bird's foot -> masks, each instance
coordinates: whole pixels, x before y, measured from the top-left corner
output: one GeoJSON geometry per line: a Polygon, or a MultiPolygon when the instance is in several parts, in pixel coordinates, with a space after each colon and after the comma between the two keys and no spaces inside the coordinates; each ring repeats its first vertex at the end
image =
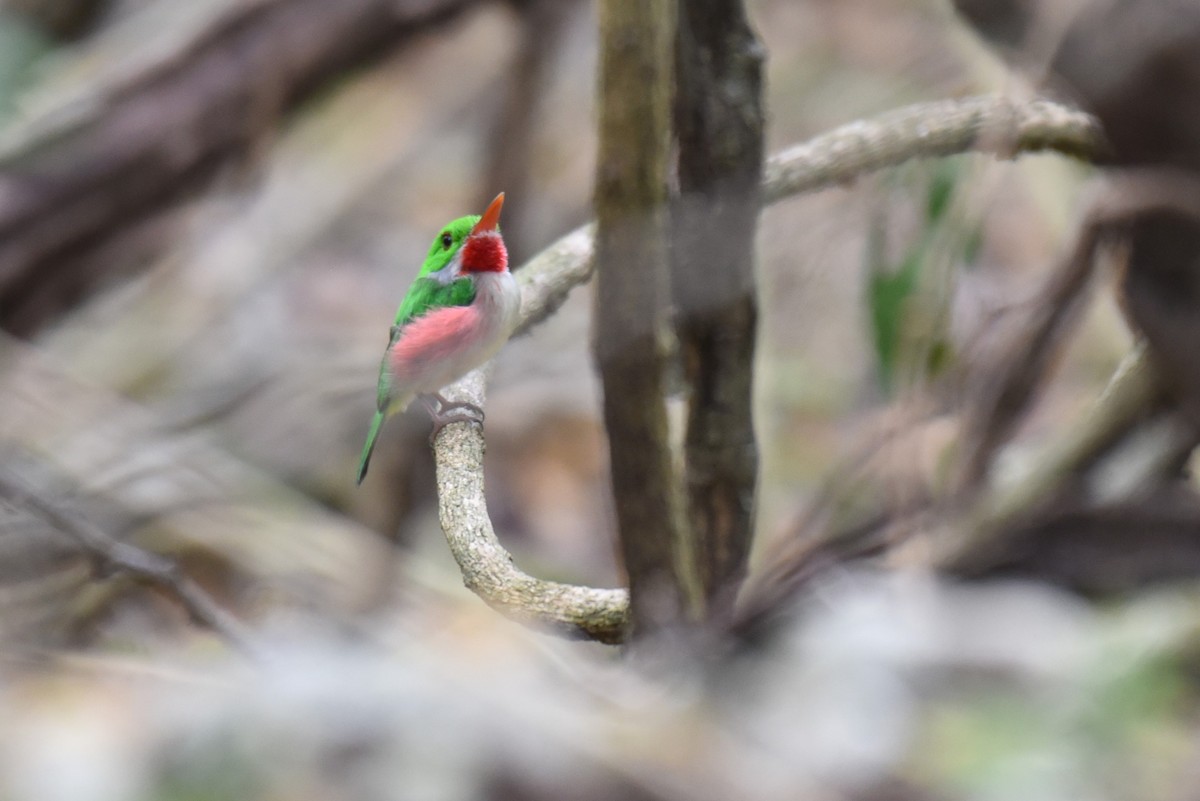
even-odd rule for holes
{"type": "MultiPolygon", "coordinates": [[[[439,434],[444,427],[452,423],[463,422],[473,422],[483,426],[483,415],[461,408],[433,416],[433,427],[429,437],[430,446],[434,445],[439,434]]],[[[477,406],[471,405],[473,409],[478,410],[477,406]]]]}
{"type": "Polygon", "coordinates": [[[434,393],[426,397],[431,398],[438,404],[437,411],[430,410],[434,416],[455,410],[466,410],[476,416],[481,423],[485,415],[483,409],[477,405],[466,401],[450,401],[439,393],[434,393]]]}
{"type": "Polygon", "coordinates": [[[478,406],[468,402],[453,402],[447,400],[439,394],[423,395],[419,398],[428,412],[433,422],[433,427],[429,437],[430,446],[433,446],[439,434],[444,427],[452,423],[461,422],[474,422],[482,426],[484,421],[484,411],[478,406]]]}

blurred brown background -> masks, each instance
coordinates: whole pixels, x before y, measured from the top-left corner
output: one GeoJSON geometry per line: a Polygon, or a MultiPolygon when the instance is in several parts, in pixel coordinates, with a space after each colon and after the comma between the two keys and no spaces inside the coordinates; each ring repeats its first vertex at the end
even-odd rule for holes
{"type": "MultiPolygon", "coordinates": [[[[352,470],[372,411],[377,364],[393,312],[437,228],[506,191],[504,230],[515,266],[589,218],[594,162],[595,6],[581,0],[210,0],[65,0],[0,5],[0,459],[22,487],[124,540],[172,557],[227,608],[291,655],[250,678],[162,592],[103,575],[52,524],[11,497],[0,499],[0,710],[1,798],[321,798],[722,797],[722,791],[773,799],[843,791],[879,798],[1190,797],[1146,765],[1185,775],[1198,740],[1171,706],[1196,700],[1157,650],[1190,647],[1192,596],[1145,596],[1111,613],[1039,584],[970,591],[944,585],[835,578],[819,594],[817,618],[787,641],[778,667],[747,667],[726,711],[682,706],[612,669],[612,653],[522,635],[463,590],[438,528],[426,419],[414,410],[387,427],[365,485],[355,489],[352,470]],[[661,743],[678,743],[685,766],[725,752],[729,770],[674,768],[661,743]],[[1121,756],[1119,793],[1088,769],[1115,753],[1121,756]],[[920,692],[912,670],[952,679],[946,694],[920,692]],[[972,669],[1002,681],[972,697],[972,669]],[[713,726],[689,743],[687,713],[713,726]],[[590,705],[588,689],[635,712],[590,705]],[[282,730],[293,738],[288,756],[269,747],[282,730]]],[[[803,530],[834,466],[917,407],[921,424],[872,452],[893,489],[927,481],[959,433],[953,409],[968,394],[971,359],[1031,295],[1067,240],[1087,168],[1048,154],[1004,162],[981,156],[953,160],[951,244],[933,246],[920,296],[958,361],[931,414],[916,379],[882,387],[867,298],[875,230],[890,261],[921,236],[934,165],[917,163],[772,206],[761,216],[756,421],[762,455],[756,553],[803,530]]],[[[588,348],[589,289],[580,287],[556,316],[504,348],[492,374],[486,421],[488,504],[500,537],[534,576],[619,587],[597,385],[588,348]]],[[[1030,97],[1028,79],[1004,66],[941,0],[755,0],[747,5],[767,51],[768,153],[849,121],[915,102],[995,91],[1030,97]]],[[[1037,443],[1088,408],[1132,342],[1111,291],[1099,291],[1018,442],[1037,443]]]]}

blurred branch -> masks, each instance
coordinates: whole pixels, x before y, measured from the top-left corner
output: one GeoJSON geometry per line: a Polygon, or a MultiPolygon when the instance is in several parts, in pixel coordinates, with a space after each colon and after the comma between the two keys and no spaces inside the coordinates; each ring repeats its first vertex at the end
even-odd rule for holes
{"type": "MultiPolygon", "coordinates": [[[[1097,446],[1112,441],[1112,431],[1126,429],[1168,391],[1169,376],[1164,375],[1151,349],[1142,343],[1126,358],[1092,413],[1060,443],[1052,445],[1034,459],[1035,468],[1015,486],[995,488],[976,501],[967,515],[956,523],[957,533],[941,546],[937,562],[944,564],[965,560],[973,550],[996,548],[995,540],[1011,529],[1013,520],[1027,513],[1099,450],[1097,446]]],[[[1079,232],[1071,260],[1091,260],[1098,242],[1105,237],[1124,232],[1130,224],[1147,215],[1170,212],[1193,221],[1200,220],[1200,179],[1179,171],[1150,169],[1115,172],[1087,213],[1079,232]]],[[[1013,397],[1021,396],[1027,388],[1025,380],[1012,373],[1013,397]]],[[[1170,453],[1178,449],[1180,444],[1171,439],[1159,446],[1170,453]]],[[[1194,438],[1185,443],[1187,452],[1195,445],[1194,438]]],[[[1036,352],[1027,356],[1036,362],[1042,355],[1036,352]]],[[[1021,397],[1022,408],[1030,398],[1021,397]]]]}
{"type": "MultiPolygon", "coordinates": [[[[1161,387],[1144,345],[1139,343],[1122,361],[1104,392],[1086,416],[1039,452],[1028,471],[1015,480],[998,485],[977,500],[966,517],[965,530],[981,532],[1000,529],[1020,516],[1034,510],[1057,490],[1065,480],[1093,461],[1136,424],[1162,397],[1161,387]]],[[[939,560],[947,564],[955,562],[974,547],[970,537],[963,537],[946,550],[939,560]]]]}
{"type": "Polygon", "coordinates": [[[593,269],[595,223],[588,223],[560,238],[516,270],[517,279],[522,289],[520,320],[513,336],[524,334],[549,317],[564,303],[572,289],[590,280],[593,269]]]}
{"type": "Polygon", "coordinates": [[[177,598],[195,622],[206,626],[246,655],[254,656],[259,652],[248,629],[235,617],[224,609],[202,588],[185,574],[176,562],[166,557],[114,539],[98,526],[38,493],[15,478],[7,471],[0,471],[0,494],[16,506],[32,510],[78,542],[88,553],[102,561],[108,570],[127,573],[157,586],[177,598]]]}
{"type": "MultiPolygon", "coordinates": [[[[41,455],[66,484],[83,492],[103,509],[119,512],[121,527],[105,524],[109,536],[179,561],[194,555],[219,568],[224,587],[254,589],[253,598],[236,593],[231,608],[243,618],[282,609],[306,609],[334,615],[361,608],[368,599],[369,581],[388,548],[376,535],[331,512],[227,453],[199,432],[170,430],[157,415],[101,386],[76,380],[36,349],[0,335],[0,442],[17,450],[41,455]],[[187,508],[199,498],[207,499],[202,509],[187,508]]],[[[39,537],[20,539],[31,551],[17,558],[37,567],[21,577],[37,600],[26,599],[24,607],[44,606],[45,630],[73,623],[78,610],[63,608],[61,596],[71,592],[61,570],[46,559],[47,548],[61,550],[64,543],[43,525],[39,537]]],[[[0,611],[12,602],[8,577],[0,570],[0,611]]],[[[7,551],[3,563],[12,564],[7,551]]]]}
{"type": "Polygon", "coordinates": [[[723,0],[717,3],[684,0],[679,3],[674,114],[678,148],[679,197],[672,203],[671,286],[676,329],[688,387],[689,406],[684,446],[684,476],[691,535],[685,552],[698,576],[706,621],[729,617],[744,573],[753,535],[755,497],[759,462],[752,417],[753,371],[758,312],[755,284],[755,235],[759,213],[763,163],[763,130],[762,65],[765,51],[751,27],[741,0],[723,0]]]}
{"type": "MultiPolygon", "coordinates": [[[[1030,467],[1014,479],[997,481],[940,508],[933,500],[898,516],[884,510],[861,526],[829,530],[811,541],[792,544],[744,604],[736,628],[746,634],[768,620],[780,600],[795,593],[814,574],[834,565],[882,552],[917,533],[933,532],[929,547],[918,546],[919,560],[958,574],[975,574],[993,565],[1035,561],[1039,549],[1051,552],[1087,541],[1087,535],[1037,536],[1050,530],[1055,519],[1067,521],[1072,531],[1104,531],[1111,547],[1113,526],[1100,521],[1098,512],[1109,507],[1129,520],[1155,526],[1165,543],[1197,516],[1194,502],[1170,513],[1155,515],[1152,502],[1127,499],[1130,494],[1160,490],[1175,477],[1200,438],[1195,424],[1183,425],[1175,410],[1160,408],[1170,388],[1151,350],[1143,341],[1126,357],[1091,411],[1059,437],[1024,458],[1030,467]],[[1086,474],[1096,472],[1106,458],[1121,462],[1120,497],[1088,498],[1091,505],[1062,512],[1050,506],[1086,474]],[[1136,436],[1145,422],[1159,424],[1148,436],[1136,436]],[[1136,459],[1116,447],[1118,443],[1136,449],[1136,459]]],[[[991,452],[1005,440],[1043,382],[1047,361],[1061,342],[1064,313],[1048,307],[1074,304],[1072,297],[1090,273],[1098,243],[1125,230],[1142,216],[1167,211],[1200,220],[1200,180],[1176,171],[1140,170],[1113,173],[1087,210],[1066,264],[1050,278],[1051,302],[1036,312],[1013,361],[1004,366],[981,409],[974,438],[985,437],[987,456],[967,455],[982,480],[991,452]]],[[[1082,584],[1103,585],[1105,576],[1085,576],[1086,566],[1059,571],[1082,584]]],[[[1164,573],[1160,563],[1124,571],[1124,577],[1164,573]]],[[[1094,541],[1089,546],[1094,554],[1106,546],[1094,541]]],[[[1093,559],[1102,575],[1106,559],[1093,559]]]]}
{"type": "MultiPolygon", "coordinates": [[[[1050,148],[1074,156],[1092,155],[1101,143],[1096,122],[1086,114],[1042,100],[1020,107],[1000,97],[979,97],[919,105],[841,127],[769,159],[762,185],[762,202],[771,203],[799,193],[818,190],[922,155],[948,155],[975,149],[986,122],[999,117],[1014,121],[1018,135],[1007,155],[1050,148]],[[929,152],[930,132],[936,132],[937,151],[929,152]]],[[[439,473],[439,505],[444,531],[467,582],[486,602],[511,616],[609,642],[618,640],[628,613],[628,594],[621,590],[595,590],[536,580],[514,568],[511,558],[495,538],[484,500],[481,457],[484,444],[482,430],[466,424],[451,424],[434,444],[439,473]]],[[[515,334],[525,333],[559,308],[573,288],[588,281],[593,274],[594,224],[587,224],[560,238],[516,271],[523,292],[520,322],[515,334]]],[[[463,388],[481,379],[474,373],[446,392],[448,398],[483,404],[483,387],[465,392],[463,388]]],[[[882,546],[875,536],[865,543],[847,536],[844,547],[856,553],[875,552],[882,546]]],[[[983,152],[1000,152],[986,146],[983,152]]],[[[837,557],[822,551],[832,561],[837,557]]]]}
{"type": "MultiPolygon", "coordinates": [[[[928,492],[910,507],[898,511],[886,505],[878,485],[868,484],[870,507],[843,524],[836,522],[815,531],[806,527],[773,544],[741,600],[733,631],[752,640],[776,621],[778,612],[814,577],[831,568],[866,558],[878,557],[920,531],[937,531],[933,555],[922,552],[917,557],[954,573],[967,572],[994,554],[1004,531],[1014,531],[1048,505],[1072,478],[1079,475],[1142,422],[1163,396],[1143,346],[1137,346],[1126,356],[1092,409],[1040,451],[1027,457],[1028,468],[1020,475],[976,493],[967,509],[952,508],[939,515],[928,492]],[[977,538],[963,532],[982,532],[977,538]]],[[[828,504],[863,472],[863,464],[848,464],[826,489],[822,501],[828,504]]],[[[874,443],[873,451],[889,446],[885,438],[874,443]]],[[[912,445],[898,445],[900,453],[911,453],[912,445]]],[[[917,422],[905,421],[910,429],[917,422]]]]}
{"type": "Polygon", "coordinates": [[[863,175],[913,159],[943,157],[966,152],[988,153],[1007,159],[1026,152],[1051,151],[1086,160],[1094,158],[1104,149],[1101,129],[1093,117],[1081,111],[1046,100],[1018,103],[998,94],[917,104],[884,114],[873,119],[852,122],[777,154],[767,162],[763,201],[770,204],[788,196],[846,182],[863,175]]]}
{"type": "Polygon", "coordinates": [[[678,554],[681,538],[680,494],[672,458],[665,401],[666,350],[663,337],[667,306],[668,233],[667,192],[673,40],[676,27],[675,0],[646,0],[640,3],[603,0],[600,7],[599,139],[594,202],[597,219],[595,254],[597,279],[593,307],[592,351],[602,382],[604,423],[608,436],[611,479],[619,541],[630,586],[632,632],[635,637],[680,624],[686,617],[692,593],[678,554]]]}
{"type": "Polygon", "coordinates": [[[973,579],[1012,576],[1049,583],[1085,594],[1124,598],[1161,583],[1193,584],[1200,573],[1200,498],[1188,487],[1153,476],[1154,490],[1112,502],[1096,503],[1091,499],[1069,496],[1036,513],[1014,521],[1000,548],[971,551],[966,557],[940,567],[957,578],[973,579]]]}
{"type": "MultiPolygon", "coordinates": [[[[1101,247],[1108,241],[1119,241],[1133,222],[1148,214],[1167,211],[1195,221],[1200,219],[1200,180],[1176,171],[1131,170],[1111,172],[1085,209],[1069,254],[1036,294],[1032,306],[1014,341],[1007,345],[1003,364],[992,367],[984,384],[982,398],[973,404],[966,434],[967,446],[964,471],[965,485],[972,486],[983,478],[995,452],[1008,438],[1035,399],[1077,318],[1101,247]]],[[[1161,383],[1161,365],[1154,368],[1145,363],[1146,348],[1137,348],[1137,361],[1125,366],[1117,375],[1134,374],[1161,383]]],[[[1186,338],[1189,355],[1192,339],[1186,338]]]]}
{"type": "Polygon", "coordinates": [[[12,12],[28,19],[42,28],[55,38],[65,40],[75,39],[86,32],[110,5],[110,0],[0,0],[0,12],[12,12]]]}
{"type": "MultiPolygon", "coordinates": [[[[1027,152],[1052,151],[1084,160],[1096,156],[1103,148],[1100,129],[1094,118],[1081,111],[1042,99],[1021,105],[999,95],[987,95],[958,100],[923,103],[844,125],[769,157],[765,164],[761,198],[767,206],[795,195],[825,189],[915,158],[941,157],[968,152],[990,153],[1008,158],[1027,152]],[[993,134],[1008,130],[1008,148],[999,148],[993,134]]],[[[518,270],[518,277],[527,288],[518,335],[550,315],[564,300],[572,288],[591,279],[594,236],[592,223],[571,231],[518,270]]]]}
{"type": "Polygon", "coordinates": [[[980,381],[979,394],[970,405],[965,426],[963,467],[961,479],[965,488],[974,487],[985,478],[996,452],[1010,437],[1036,399],[1082,312],[1100,248],[1106,238],[1107,227],[1089,219],[1081,227],[1075,243],[1064,261],[1049,275],[1030,301],[1015,329],[1016,333],[1004,346],[999,364],[990,364],[980,381]]]}
{"type": "MultiPolygon", "coordinates": [[[[180,209],[169,254],[150,247],[150,280],[130,283],[116,307],[99,297],[38,338],[63,357],[65,366],[121,391],[143,394],[167,373],[190,372],[183,364],[197,359],[214,332],[236,317],[243,306],[294,265],[313,244],[361,211],[362,199],[395,184],[447,130],[477,116],[498,85],[494,76],[477,71],[455,77],[455,97],[446,98],[416,121],[397,98],[408,97],[426,79],[410,70],[408,56],[401,52],[378,67],[341,80],[336,90],[296,111],[263,157],[253,191],[240,192],[234,187],[217,187],[210,197],[180,209]]],[[[212,394],[188,394],[176,420],[216,413],[225,389],[212,394]]],[[[245,358],[260,344],[245,343],[224,360],[245,358]]],[[[111,260],[128,258],[128,248],[116,247],[111,260]]],[[[352,388],[361,391],[361,375],[356,370],[352,388]]],[[[262,385],[268,392],[279,384],[270,380],[262,385]]],[[[442,54],[437,63],[453,63],[442,54]]]]}
{"type": "Polygon", "coordinates": [[[227,4],[217,16],[172,43],[174,49],[85,92],[63,92],[65,100],[49,103],[47,112],[7,132],[0,146],[0,319],[5,331],[28,334],[74,303],[105,275],[79,257],[103,242],[112,240],[157,211],[203,186],[220,166],[247,154],[272,127],[279,114],[311,97],[331,76],[377,57],[394,43],[477,4],[476,0],[258,0],[227,4]]]}

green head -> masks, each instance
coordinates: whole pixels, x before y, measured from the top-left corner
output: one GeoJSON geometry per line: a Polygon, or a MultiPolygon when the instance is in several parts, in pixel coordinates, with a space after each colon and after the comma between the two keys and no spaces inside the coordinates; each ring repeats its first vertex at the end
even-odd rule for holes
{"type": "Polygon", "coordinates": [[[479,215],[468,215],[452,221],[439,232],[432,242],[419,274],[424,276],[442,269],[448,265],[460,248],[464,241],[481,218],[479,215]]]}

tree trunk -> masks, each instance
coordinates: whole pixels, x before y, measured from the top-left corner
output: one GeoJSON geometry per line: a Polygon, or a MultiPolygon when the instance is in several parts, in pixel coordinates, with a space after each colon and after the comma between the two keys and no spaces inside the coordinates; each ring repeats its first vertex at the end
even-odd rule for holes
{"type": "Polygon", "coordinates": [[[727,618],[744,575],[753,532],[758,460],[752,417],[752,388],[757,316],[754,273],[756,228],[763,163],[762,47],[750,27],[741,0],[680,0],[676,53],[675,125],[678,137],[678,171],[680,194],[672,208],[672,290],[678,335],[690,397],[685,444],[685,482],[691,534],[690,553],[704,596],[706,619],[727,618]]]}
{"type": "Polygon", "coordinates": [[[600,7],[601,60],[599,94],[599,150],[595,193],[596,223],[596,283],[593,352],[602,378],[604,417],[609,437],[612,481],[620,542],[630,586],[631,618],[634,636],[641,636],[680,622],[686,609],[684,586],[676,558],[679,535],[678,490],[672,466],[664,392],[665,357],[662,333],[667,299],[667,175],[670,138],[669,107],[675,0],[605,0],[600,7]]]}

